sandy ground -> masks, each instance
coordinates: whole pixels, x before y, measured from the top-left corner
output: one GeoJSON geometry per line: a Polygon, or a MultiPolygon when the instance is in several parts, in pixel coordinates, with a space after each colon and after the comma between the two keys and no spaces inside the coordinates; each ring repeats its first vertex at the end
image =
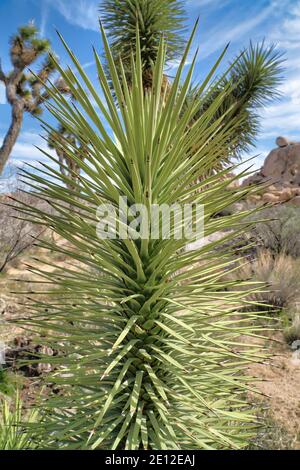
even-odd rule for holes
{"type": "Polygon", "coordinates": [[[276,337],[277,343],[272,347],[270,360],[268,365],[254,364],[249,367],[249,372],[258,379],[257,388],[264,394],[268,396],[265,398],[261,398],[266,406],[269,410],[269,417],[279,426],[289,434],[290,446],[295,449],[300,449],[300,349],[294,350],[286,344],[282,335],[279,332],[276,337]]]}

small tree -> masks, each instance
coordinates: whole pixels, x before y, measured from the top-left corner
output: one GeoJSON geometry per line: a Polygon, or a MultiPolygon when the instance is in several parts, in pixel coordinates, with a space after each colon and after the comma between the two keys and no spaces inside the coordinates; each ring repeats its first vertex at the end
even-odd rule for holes
{"type": "Polygon", "coordinates": [[[57,154],[61,173],[64,179],[65,184],[69,190],[74,190],[80,174],[80,164],[69,156],[70,151],[75,157],[81,161],[85,158],[87,151],[87,145],[82,143],[76,138],[75,134],[71,133],[67,128],[62,125],[60,125],[57,130],[50,131],[48,138],[48,145],[50,149],[54,149],[57,154]]]}
{"type": "Polygon", "coordinates": [[[203,103],[191,124],[197,120],[225,90],[228,90],[222,105],[215,111],[212,121],[217,122],[223,115],[224,123],[229,126],[232,119],[238,119],[244,117],[236,127],[235,132],[230,134],[226,140],[226,144],[223,149],[223,155],[215,169],[218,170],[235,158],[239,159],[243,152],[248,151],[254,144],[260,129],[260,120],[259,111],[279,96],[278,87],[282,80],[282,54],[272,45],[268,47],[263,43],[254,45],[250,43],[249,47],[243,50],[230,64],[231,68],[229,74],[219,79],[218,87],[214,82],[207,93],[207,98],[203,100],[202,93],[197,86],[190,89],[187,99],[186,108],[188,103],[200,99],[203,103]]]}
{"type": "MultiPolygon", "coordinates": [[[[6,91],[6,98],[12,109],[11,119],[11,123],[0,149],[0,175],[1,175],[18,137],[22,127],[24,113],[27,112],[33,115],[39,115],[42,111],[41,105],[44,101],[50,99],[42,84],[55,72],[55,66],[52,58],[48,53],[50,49],[50,44],[48,40],[38,37],[38,30],[32,22],[26,26],[20,27],[17,34],[11,38],[10,56],[13,69],[7,74],[5,74],[0,64],[0,81],[5,85],[6,91]],[[31,73],[26,73],[27,68],[31,66],[39,59],[44,57],[45,60],[36,76],[31,73]]],[[[62,78],[58,78],[55,83],[58,90],[63,93],[67,93],[69,90],[62,78]]]]}
{"type": "MultiPolygon", "coordinates": [[[[15,203],[5,195],[0,200],[0,218],[1,222],[0,231],[0,274],[4,271],[9,264],[18,258],[33,246],[38,238],[44,233],[45,229],[44,229],[33,224],[28,221],[16,217],[17,214],[15,208],[14,210],[15,203]]],[[[15,193],[18,198],[18,200],[24,204],[37,205],[41,207],[41,203],[32,196],[19,191],[15,193]]],[[[45,209],[46,202],[42,205],[45,209]]]]}

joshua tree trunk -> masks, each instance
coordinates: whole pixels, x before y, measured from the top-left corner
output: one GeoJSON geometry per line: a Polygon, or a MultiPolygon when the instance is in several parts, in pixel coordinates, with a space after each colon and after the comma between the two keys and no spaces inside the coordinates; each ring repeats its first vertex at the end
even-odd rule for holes
{"type": "Polygon", "coordinates": [[[22,101],[15,101],[12,107],[12,119],[11,124],[0,149],[0,176],[1,176],[7,161],[15,144],[20,132],[22,126],[24,109],[24,105],[22,101]]]}

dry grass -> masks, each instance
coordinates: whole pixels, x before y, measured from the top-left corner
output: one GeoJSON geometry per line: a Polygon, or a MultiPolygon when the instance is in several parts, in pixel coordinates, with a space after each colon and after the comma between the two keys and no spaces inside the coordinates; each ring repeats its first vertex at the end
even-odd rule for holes
{"type": "Polygon", "coordinates": [[[293,345],[296,341],[300,340],[300,312],[298,311],[295,312],[291,310],[290,310],[286,312],[287,318],[287,322],[289,324],[285,327],[284,332],[285,339],[287,343],[293,345]]]}
{"type": "Polygon", "coordinates": [[[300,257],[300,208],[289,206],[284,204],[276,207],[265,209],[249,219],[256,222],[251,229],[250,236],[255,245],[269,250],[272,254],[277,256],[283,254],[294,257],[295,258],[300,257]],[[262,220],[264,222],[258,222],[262,220]]]}
{"type": "Polygon", "coordinates": [[[284,254],[274,255],[270,250],[261,250],[254,261],[242,265],[236,270],[226,275],[226,280],[231,280],[242,279],[246,281],[250,280],[258,285],[259,289],[255,293],[251,295],[251,299],[264,305],[271,311],[278,314],[281,319],[285,337],[287,342],[291,344],[300,338],[300,259],[291,257],[284,254]]]}
{"type": "Polygon", "coordinates": [[[252,263],[252,267],[254,280],[265,283],[267,289],[260,294],[257,294],[257,300],[263,302],[271,304],[273,306],[280,308],[285,308],[300,301],[300,285],[299,281],[300,277],[300,261],[284,254],[280,254],[274,257],[269,251],[264,250],[260,252],[258,258],[252,263]]]}
{"type": "Polygon", "coordinates": [[[284,308],[290,305],[296,305],[300,300],[300,259],[295,259],[289,256],[282,254],[275,256],[268,250],[261,250],[254,261],[246,263],[242,263],[239,268],[226,274],[225,278],[230,281],[241,279],[246,281],[251,280],[255,284],[261,288],[259,292],[253,294],[253,300],[275,307],[279,309],[284,308]]]}
{"type": "Polygon", "coordinates": [[[248,450],[299,450],[299,442],[297,436],[290,432],[280,423],[280,424],[274,420],[274,417],[267,408],[260,417],[264,422],[264,426],[257,435],[257,437],[251,443],[248,450]]]}

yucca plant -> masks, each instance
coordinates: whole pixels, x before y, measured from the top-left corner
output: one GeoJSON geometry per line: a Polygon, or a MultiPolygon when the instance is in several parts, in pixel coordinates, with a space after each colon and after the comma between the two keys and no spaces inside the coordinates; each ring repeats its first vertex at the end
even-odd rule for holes
{"type": "MultiPolygon", "coordinates": [[[[30,219],[51,229],[67,243],[40,242],[44,248],[68,256],[70,264],[54,270],[35,269],[41,276],[41,282],[49,283],[49,302],[38,299],[30,303],[32,317],[25,323],[38,332],[43,327],[43,342],[58,351],[58,355],[36,359],[52,364],[54,370],[44,379],[61,392],[45,400],[43,424],[38,431],[44,438],[43,447],[66,449],[200,449],[244,448],[255,433],[257,425],[255,414],[249,407],[246,396],[252,385],[246,371],[248,362],[262,360],[264,353],[260,347],[240,337],[259,335],[253,304],[247,312],[248,298],[253,287],[231,290],[233,283],[221,281],[225,269],[234,269],[229,248],[223,249],[224,240],[235,242],[233,237],[243,229],[243,213],[220,218],[214,216],[254,188],[227,190],[226,170],[193,186],[195,172],[204,175],[223,155],[223,143],[240,123],[240,118],[225,123],[223,116],[212,124],[211,119],[231,89],[224,89],[192,126],[187,126],[201,105],[198,99],[181,112],[192,78],[196,56],[183,81],[182,74],[194,33],[189,42],[167,97],[161,95],[166,49],[162,38],[153,72],[153,86],[145,91],[143,87],[139,33],[136,39],[136,55],[132,64],[132,86],[128,88],[125,73],[120,80],[106,36],[102,28],[103,42],[114,88],[112,92],[97,52],[95,56],[100,84],[105,101],[88,78],[73,52],[64,44],[77,72],[61,73],[76,99],[76,106],[72,106],[53,84],[46,88],[54,101],[48,107],[54,117],[88,149],[85,160],[79,159],[68,143],[63,150],[83,170],[72,191],[65,188],[68,178],[46,163],[40,173],[25,171],[24,177],[39,199],[48,201],[54,210],[48,212],[24,205],[20,210],[30,219]],[[172,223],[170,238],[160,232],[157,238],[138,236],[154,204],[176,204],[205,204],[205,236],[225,230],[223,239],[188,250],[187,245],[197,238],[174,237],[183,222],[172,223]],[[117,227],[115,237],[105,239],[97,236],[97,207],[108,203],[114,208],[117,227]],[[130,237],[120,237],[121,229],[132,227],[134,216],[125,221],[119,208],[120,196],[128,209],[137,203],[145,205],[149,213],[142,213],[136,228],[130,237]],[[90,95],[98,108],[91,103],[90,95]]],[[[223,56],[225,51],[202,85],[203,94],[223,56]]],[[[50,132],[54,129],[45,122],[43,127],[50,132]]]]}
{"type": "Polygon", "coordinates": [[[33,439],[33,429],[38,420],[38,414],[37,410],[25,411],[23,404],[18,391],[14,401],[4,397],[0,398],[0,450],[27,450],[36,448],[36,443],[33,439]]]}

